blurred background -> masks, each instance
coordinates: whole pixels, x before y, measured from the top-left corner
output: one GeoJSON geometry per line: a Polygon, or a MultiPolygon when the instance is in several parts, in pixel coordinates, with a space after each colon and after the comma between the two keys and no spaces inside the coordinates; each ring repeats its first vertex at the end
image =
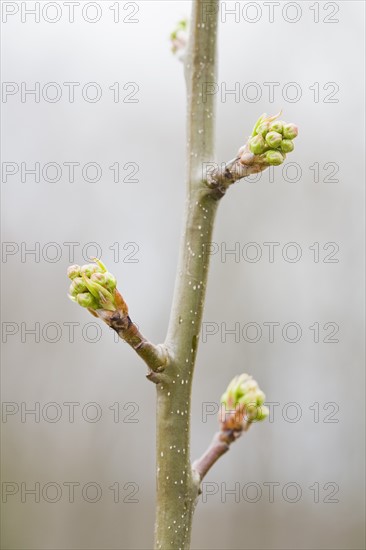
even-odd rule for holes
{"type": "MultiPolygon", "coordinates": [[[[170,52],[169,35],[178,20],[190,14],[191,2],[149,1],[131,2],[2,2],[2,137],[2,359],[2,544],[5,549],[150,549],[153,543],[155,484],[155,390],[145,379],[145,366],[126,344],[116,341],[110,330],[67,299],[66,267],[99,254],[117,278],[133,318],[148,338],[160,343],[165,337],[173,289],[185,190],[185,87],[181,64],[170,52]]],[[[209,473],[196,512],[192,542],[193,549],[364,549],[364,312],[363,308],[364,146],[363,136],[364,58],[364,2],[220,2],[219,71],[217,82],[217,162],[233,159],[260,114],[283,111],[283,120],[296,122],[300,128],[294,151],[283,166],[237,183],[222,201],[215,229],[211,270],[193,393],[191,458],[203,453],[217,427],[217,402],[234,374],[250,372],[265,392],[271,408],[270,420],[252,428],[209,473]]]]}

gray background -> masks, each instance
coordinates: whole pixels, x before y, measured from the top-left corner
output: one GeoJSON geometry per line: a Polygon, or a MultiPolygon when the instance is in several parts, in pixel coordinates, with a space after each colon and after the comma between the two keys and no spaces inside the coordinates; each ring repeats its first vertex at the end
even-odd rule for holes
{"type": "MultiPolygon", "coordinates": [[[[18,13],[2,25],[2,81],[61,84],[64,94],[58,103],[21,101],[18,93],[3,103],[3,163],[96,162],[104,169],[100,182],[86,182],[78,169],[74,183],[69,182],[66,168],[59,182],[35,181],[31,175],[22,183],[18,174],[2,183],[2,240],[33,248],[55,241],[62,253],[58,261],[17,254],[3,258],[2,337],[12,321],[20,329],[3,344],[2,400],[17,403],[20,412],[3,418],[2,481],[18,483],[19,491],[3,504],[3,547],[11,549],[132,549],[151,548],[154,516],[154,480],[155,391],[144,378],[144,366],[125,343],[115,343],[112,333],[98,322],[101,338],[91,324],[94,319],[67,299],[68,248],[62,243],[76,241],[75,262],[83,263],[82,246],[93,241],[100,245],[103,259],[116,275],[133,317],[148,337],[157,342],[164,339],[172,294],[184,197],[185,141],[185,95],[182,68],[169,50],[168,36],[178,19],[190,13],[190,2],[139,1],[138,23],[113,23],[112,2],[101,2],[102,18],[93,25],[83,20],[80,7],[75,9],[75,23],[68,23],[65,5],[59,23],[35,22],[30,15],[23,24],[18,13]],[[59,502],[47,502],[56,494],[52,489],[36,503],[31,495],[21,502],[21,485],[58,483],[63,490],[59,502]],[[114,103],[109,88],[116,81],[138,83],[138,103],[114,103]],[[139,164],[138,183],[114,183],[109,166],[116,162],[139,164]],[[38,423],[30,414],[21,422],[21,401],[29,408],[54,402],[60,405],[61,420],[49,422],[56,409],[47,409],[38,423]],[[99,82],[104,94],[98,103],[89,103],[81,98],[80,87],[89,82],[99,82]],[[102,498],[94,504],[82,498],[81,488],[90,481],[101,485],[102,498]],[[83,419],[82,408],[90,402],[98,403],[103,416],[95,423],[83,419]],[[69,102],[63,82],[81,82],[74,104],[69,102]],[[40,341],[21,332],[21,322],[28,329],[38,322],[41,328],[40,341]],[[126,243],[137,243],[136,262],[128,262],[126,243]],[[69,422],[66,402],[78,402],[74,423],[69,422]],[[121,488],[120,503],[114,503],[110,486],[118,481],[121,488]],[[66,482],[78,482],[73,503],[69,502],[66,482]],[[135,486],[139,486],[136,503],[122,502],[135,486]],[[114,422],[110,406],[119,402],[121,422],[114,422]],[[70,342],[66,323],[77,323],[74,342],[70,342]],[[117,263],[109,247],[118,241],[121,255],[117,263]]],[[[262,248],[262,258],[256,263],[218,253],[213,256],[204,317],[205,323],[226,323],[227,329],[253,321],[262,327],[262,337],[255,344],[217,332],[200,345],[193,395],[192,424],[192,457],[203,451],[217,427],[216,415],[201,416],[206,402],[216,403],[232,376],[244,371],[254,375],[270,401],[279,403],[272,421],[253,427],[208,474],[206,490],[217,491],[197,506],[192,543],[194,549],[278,549],[363,549],[363,408],[363,179],[363,2],[319,3],[320,22],[315,24],[311,3],[302,2],[300,21],[290,24],[276,7],[274,23],[269,23],[268,8],[257,2],[263,16],[254,24],[228,16],[219,30],[219,86],[258,82],[263,96],[256,102],[217,95],[217,160],[232,159],[260,113],[283,111],[283,119],[296,122],[301,128],[295,151],[286,161],[298,163],[302,171],[299,181],[291,182],[279,167],[270,182],[267,171],[258,182],[240,181],[230,190],[220,206],[214,238],[221,251],[254,242],[262,248]],[[297,343],[286,342],[280,330],[291,321],[299,324],[303,335],[297,343]],[[297,242],[303,252],[299,262],[284,261],[281,251],[288,242],[297,242]],[[281,96],[285,84],[295,81],[303,92],[295,103],[281,96]],[[337,263],[324,263],[324,244],[338,243],[337,263]],[[338,343],[324,343],[327,322],[339,324],[338,343]],[[340,86],[333,103],[323,101],[334,88],[322,89],[330,81],[340,86]],[[338,163],[337,183],[323,181],[332,171],[325,163],[338,163]],[[279,322],[274,341],[270,344],[265,322],[279,322]],[[279,242],[273,264],[263,242],[279,242]],[[271,103],[264,82],[280,82],[271,103]],[[322,19],[331,13],[337,6],[339,23],[325,24],[322,19]],[[318,241],[321,259],[317,264],[309,247],[318,241]],[[316,344],[310,326],[320,323],[320,342],[316,344]],[[335,502],[325,502],[335,484],[340,487],[335,502]],[[309,87],[317,81],[321,89],[318,103],[309,87]],[[314,182],[314,162],[320,163],[320,182],[314,182]],[[314,423],[313,403],[319,403],[320,421],[314,423]],[[268,482],[279,483],[270,503],[268,482]],[[301,488],[301,498],[294,503],[294,489],[290,482],[301,488]],[[225,497],[225,490],[236,486],[241,494],[225,497]],[[295,402],[302,417],[290,423],[296,412],[290,403],[295,402]],[[319,502],[314,502],[314,483],[319,483],[319,502]]],[[[121,18],[133,10],[121,2],[121,18]]],[[[296,17],[290,6],[287,18],[296,17]]]]}

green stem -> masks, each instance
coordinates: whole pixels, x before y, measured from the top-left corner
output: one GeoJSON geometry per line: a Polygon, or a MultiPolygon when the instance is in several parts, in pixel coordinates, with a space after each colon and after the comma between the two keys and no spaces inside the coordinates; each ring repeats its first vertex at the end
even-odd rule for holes
{"type": "Polygon", "coordinates": [[[157,384],[157,507],[155,548],[164,550],[189,549],[193,514],[199,487],[199,479],[193,479],[190,458],[190,413],[192,380],[199,337],[209,261],[209,257],[202,245],[211,241],[213,225],[218,202],[205,192],[194,194],[195,199],[187,214],[186,243],[184,249],[185,266],[178,276],[178,291],[182,301],[175,304],[172,314],[172,324],[166,343],[170,358],[165,373],[169,380],[157,384]]]}
{"type": "Polygon", "coordinates": [[[183,235],[169,327],[165,344],[169,357],[164,380],[157,384],[157,503],[155,534],[155,548],[165,550],[189,549],[193,514],[199,491],[199,479],[194,477],[190,460],[190,417],[191,389],[203,311],[209,264],[209,256],[206,245],[211,242],[215,216],[218,204],[217,194],[204,183],[202,175],[204,163],[212,161],[214,157],[214,95],[203,98],[204,83],[216,81],[216,45],[218,0],[194,0],[189,49],[186,61],[186,69],[188,104],[187,195],[183,235]]]}

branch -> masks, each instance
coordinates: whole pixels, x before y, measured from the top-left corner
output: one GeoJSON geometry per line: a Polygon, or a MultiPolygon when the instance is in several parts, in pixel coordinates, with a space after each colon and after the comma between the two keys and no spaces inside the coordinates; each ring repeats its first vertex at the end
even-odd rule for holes
{"type": "Polygon", "coordinates": [[[188,51],[184,57],[187,92],[187,172],[184,222],[174,294],[166,341],[169,352],[169,366],[166,370],[168,381],[157,385],[157,499],[155,533],[155,549],[160,550],[189,550],[193,514],[198,495],[198,488],[192,476],[190,457],[190,414],[192,381],[201,325],[210,256],[203,243],[211,242],[215,215],[219,201],[212,190],[207,187],[202,177],[202,166],[214,158],[214,108],[215,98],[211,94],[204,103],[202,91],[205,83],[216,78],[216,42],[219,5],[218,0],[195,0],[192,4],[192,16],[188,51]]]}
{"type": "Polygon", "coordinates": [[[287,123],[277,120],[278,116],[282,113],[272,116],[268,116],[264,113],[257,121],[254,127],[252,134],[248,139],[244,146],[240,148],[236,157],[225,165],[220,167],[215,166],[207,173],[206,182],[209,188],[214,189],[221,195],[225,194],[227,188],[238,180],[263,171],[270,166],[276,166],[282,164],[286,158],[286,154],[292,152],[294,149],[293,139],[298,136],[298,127],[291,123],[287,123]]]}
{"type": "Polygon", "coordinates": [[[187,88],[187,171],[186,188],[187,192],[184,219],[184,226],[180,247],[180,253],[166,343],[169,349],[174,351],[181,370],[185,369],[190,378],[192,377],[204,304],[210,255],[205,252],[204,244],[211,241],[218,201],[213,190],[209,189],[202,176],[202,167],[214,159],[215,101],[214,95],[208,95],[207,100],[203,100],[203,90],[206,83],[216,79],[216,46],[219,5],[218,0],[196,0],[193,4],[188,49],[184,59],[187,88]],[[185,362],[188,350],[189,362],[185,362]]]}
{"type": "Polygon", "coordinates": [[[220,457],[228,451],[231,443],[233,443],[241,435],[242,431],[227,430],[229,431],[221,431],[216,433],[210,445],[201,457],[193,463],[192,470],[198,474],[199,481],[202,481],[208,472],[220,457]]]}
{"type": "MultiPolygon", "coordinates": [[[[154,345],[143,336],[136,325],[132,321],[128,315],[124,315],[119,311],[111,312],[103,310],[96,310],[97,316],[100,318],[118,334],[120,338],[130,345],[145,362],[153,373],[162,373],[166,367],[168,356],[164,345],[154,345]]],[[[161,379],[151,373],[147,375],[150,380],[156,383],[161,379]]]]}
{"type": "Polygon", "coordinates": [[[193,477],[200,482],[220,457],[228,451],[231,443],[232,443],[248,430],[252,423],[264,420],[269,414],[268,408],[263,405],[265,398],[264,393],[260,390],[256,381],[250,376],[245,374],[236,377],[231,381],[221,399],[221,406],[219,414],[219,418],[221,430],[216,433],[210,445],[203,455],[193,463],[192,468],[193,477]]]}
{"type": "MultiPolygon", "coordinates": [[[[82,266],[75,265],[68,267],[68,276],[72,281],[69,291],[69,299],[88,309],[92,315],[102,320],[111,328],[116,331],[119,336],[130,345],[145,362],[153,373],[161,373],[166,366],[168,358],[165,346],[156,346],[147,340],[140,332],[137,326],[133,323],[128,314],[128,307],[122,296],[117,289],[117,281],[100,260],[93,258],[95,263],[82,266]]],[[[148,374],[150,380],[157,382],[159,377],[148,374]]]]}
{"type": "Polygon", "coordinates": [[[247,164],[244,164],[240,156],[238,156],[224,165],[219,167],[215,167],[208,172],[206,182],[209,188],[217,190],[219,194],[224,195],[229,186],[241,179],[265,170],[270,165],[256,162],[255,156],[251,154],[248,154],[248,160],[247,164]]]}

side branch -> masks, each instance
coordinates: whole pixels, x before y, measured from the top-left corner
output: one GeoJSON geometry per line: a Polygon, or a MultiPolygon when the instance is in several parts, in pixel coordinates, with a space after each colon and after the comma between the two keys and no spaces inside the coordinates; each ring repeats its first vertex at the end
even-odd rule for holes
{"type": "MultiPolygon", "coordinates": [[[[227,431],[221,431],[216,433],[209,447],[201,457],[193,463],[192,470],[198,475],[199,481],[202,481],[208,472],[221,456],[229,450],[231,444],[241,435],[240,431],[229,430],[227,431]]],[[[197,478],[197,475],[193,476],[197,478]]]]}
{"type": "MultiPolygon", "coordinates": [[[[161,345],[154,345],[144,337],[128,315],[125,315],[120,311],[111,312],[103,310],[96,310],[97,316],[100,318],[118,334],[120,338],[130,345],[145,362],[150,369],[155,373],[161,373],[167,365],[168,357],[165,346],[161,345]]],[[[156,378],[149,375],[153,382],[156,378]]]]}
{"type": "Polygon", "coordinates": [[[94,316],[101,319],[135,350],[148,366],[151,372],[148,376],[154,382],[158,382],[158,375],[152,376],[153,374],[162,372],[167,364],[168,357],[165,346],[156,346],[143,337],[138,328],[131,320],[128,314],[128,307],[123,297],[117,289],[117,282],[113,274],[109,272],[101,260],[93,258],[94,263],[82,266],[73,265],[68,268],[68,276],[72,282],[69,289],[69,298],[88,310],[94,316]]]}
{"type": "Polygon", "coordinates": [[[235,158],[226,164],[219,167],[215,166],[206,174],[206,183],[208,187],[216,191],[217,196],[224,195],[228,187],[237,181],[243,178],[263,171],[270,166],[277,166],[283,163],[287,154],[294,150],[293,140],[298,134],[298,127],[292,123],[286,123],[277,119],[280,114],[268,116],[264,113],[257,121],[254,127],[252,134],[248,139],[244,146],[240,148],[235,158]]]}
{"type": "Polygon", "coordinates": [[[220,457],[228,451],[230,444],[240,437],[242,433],[247,431],[252,423],[264,420],[268,415],[268,408],[264,405],[265,395],[259,388],[257,383],[251,376],[244,374],[235,377],[228,386],[225,392],[221,397],[221,405],[219,414],[220,430],[214,437],[211,444],[203,455],[192,464],[193,476],[201,481],[207,473],[220,457]]]}
{"type": "Polygon", "coordinates": [[[222,195],[226,192],[227,188],[239,180],[265,170],[268,166],[255,161],[254,155],[248,156],[248,164],[243,164],[243,159],[239,156],[233,159],[227,163],[215,168],[208,172],[206,182],[209,188],[220,191],[222,195]]]}

